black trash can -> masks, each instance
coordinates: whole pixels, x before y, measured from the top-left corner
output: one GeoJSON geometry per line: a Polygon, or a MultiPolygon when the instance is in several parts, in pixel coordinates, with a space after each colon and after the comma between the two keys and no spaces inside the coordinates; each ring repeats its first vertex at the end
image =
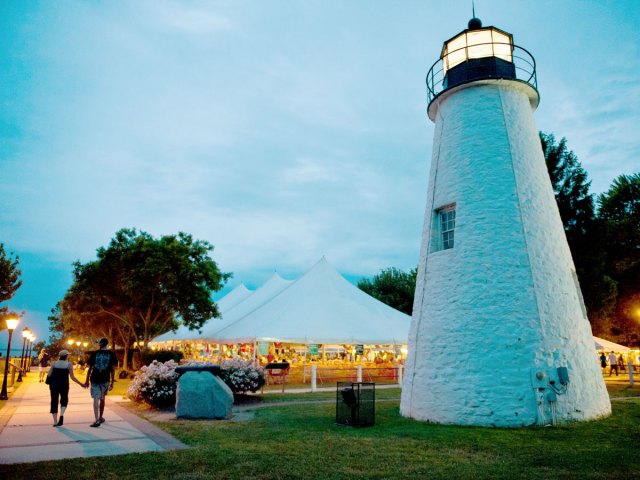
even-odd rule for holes
{"type": "Polygon", "coordinates": [[[375,422],[375,383],[361,382],[337,382],[336,407],[336,424],[343,425],[358,427],[372,426],[375,422]]]}

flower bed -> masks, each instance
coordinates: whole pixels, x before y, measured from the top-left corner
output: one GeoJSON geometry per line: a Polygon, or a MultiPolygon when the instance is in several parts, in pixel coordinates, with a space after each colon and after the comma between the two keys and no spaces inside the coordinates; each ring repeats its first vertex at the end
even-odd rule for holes
{"type": "MultiPolygon", "coordinates": [[[[172,360],[162,363],[154,360],[149,366],[142,367],[135,375],[129,386],[128,393],[129,397],[135,401],[147,403],[157,407],[167,407],[175,404],[177,380],[179,376],[174,370],[180,365],[172,360]]],[[[234,394],[242,394],[250,391],[255,392],[265,384],[265,372],[263,367],[253,365],[251,361],[245,361],[240,359],[224,360],[221,365],[220,377],[230,388],[234,394]]],[[[214,365],[210,362],[186,361],[184,366],[197,366],[214,365]]]]}
{"type": "Polygon", "coordinates": [[[234,394],[242,394],[250,391],[255,392],[265,384],[265,371],[263,367],[259,366],[254,366],[251,361],[245,361],[241,359],[232,359],[230,360],[224,360],[221,365],[222,370],[220,376],[223,381],[230,387],[234,394]]]}
{"type": "Polygon", "coordinates": [[[175,404],[176,386],[178,375],[175,370],[178,365],[173,359],[163,363],[154,360],[150,365],[142,367],[135,375],[129,386],[128,391],[129,397],[135,401],[141,402],[145,402],[158,407],[166,407],[175,404]]]}

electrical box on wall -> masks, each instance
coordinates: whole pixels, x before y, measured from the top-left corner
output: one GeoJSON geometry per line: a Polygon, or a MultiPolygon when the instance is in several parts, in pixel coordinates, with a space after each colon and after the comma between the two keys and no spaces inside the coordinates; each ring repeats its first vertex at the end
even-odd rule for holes
{"type": "Polygon", "coordinates": [[[561,385],[567,385],[569,382],[569,376],[567,367],[561,366],[563,367],[558,367],[557,370],[558,380],[561,385]]]}

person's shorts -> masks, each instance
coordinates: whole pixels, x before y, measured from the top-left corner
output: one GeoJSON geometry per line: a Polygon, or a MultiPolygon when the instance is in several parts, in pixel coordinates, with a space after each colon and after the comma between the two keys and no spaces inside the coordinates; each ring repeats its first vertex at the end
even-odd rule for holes
{"type": "Polygon", "coordinates": [[[97,398],[104,399],[109,389],[109,383],[101,383],[99,384],[95,383],[91,383],[90,389],[91,397],[95,399],[97,398]]]}

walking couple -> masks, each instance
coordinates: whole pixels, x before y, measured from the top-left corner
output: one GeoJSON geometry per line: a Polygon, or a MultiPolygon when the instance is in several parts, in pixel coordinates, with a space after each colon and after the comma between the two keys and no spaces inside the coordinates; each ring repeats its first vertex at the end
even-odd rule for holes
{"type": "Polygon", "coordinates": [[[100,349],[91,353],[88,363],[89,367],[85,382],[81,383],[74,375],[72,363],[68,361],[69,352],[65,350],[59,351],[59,360],[54,363],[49,371],[46,381],[49,385],[51,397],[51,412],[53,419],[54,427],[64,425],[64,414],[68,404],[69,378],[85,389],[89,387],[93,401],[93,406],[95,421],[90,427],[99,427],[104,421],[105,398],[107,394],[114,386],[115,370],[117,359],[115,353],[107,349],[108,341],[105,337],[98,341],[100,349]],[[58,420],[58,402],[60,406],[60,416],[58,420]]]}

